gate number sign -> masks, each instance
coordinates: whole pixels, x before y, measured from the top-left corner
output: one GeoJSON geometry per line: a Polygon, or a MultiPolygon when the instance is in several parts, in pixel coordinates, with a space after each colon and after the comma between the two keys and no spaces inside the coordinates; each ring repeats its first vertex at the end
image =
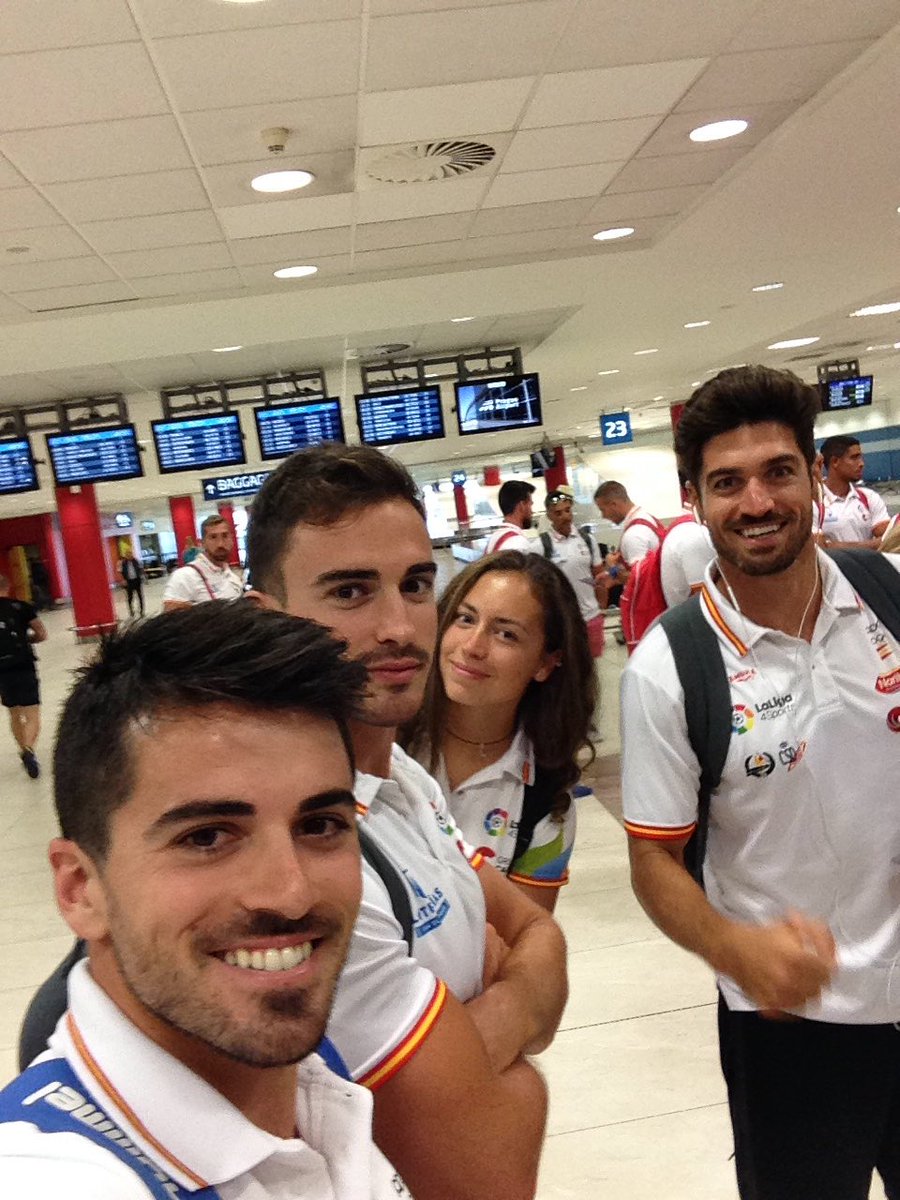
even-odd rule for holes
{"type": "Polygon", "coordinates": [[[633,439],[630,416],[628,412],[602,414],[599,419],[603,445],[616,445],[630,443],[633,439]]]}

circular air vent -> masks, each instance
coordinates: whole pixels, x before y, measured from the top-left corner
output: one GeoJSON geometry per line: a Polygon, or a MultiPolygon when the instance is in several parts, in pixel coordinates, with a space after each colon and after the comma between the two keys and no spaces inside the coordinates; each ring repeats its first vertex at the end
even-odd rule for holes
{"type": "Polygon", "coordinates": [[[497,153],[494,148],[482,142],[453,140],[414,144],[392,149],[366,167],[366,174],[382,183],[414,183],[440,180],[464,176],[490,163],[497,153]]]}

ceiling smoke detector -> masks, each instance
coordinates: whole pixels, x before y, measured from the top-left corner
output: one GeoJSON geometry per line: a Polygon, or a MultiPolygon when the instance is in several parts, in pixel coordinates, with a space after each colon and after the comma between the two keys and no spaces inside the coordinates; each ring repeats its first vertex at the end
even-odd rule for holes
{"type": "Polygon", "coordinates": [[[376,153],[364,167],[364,174],[370,179],[383,183],[413,183],[437,181],[462,177],[488,165],[496,157],[496,150],[486,143],[467,140],[445,140],[399,146],[376,153]]]}

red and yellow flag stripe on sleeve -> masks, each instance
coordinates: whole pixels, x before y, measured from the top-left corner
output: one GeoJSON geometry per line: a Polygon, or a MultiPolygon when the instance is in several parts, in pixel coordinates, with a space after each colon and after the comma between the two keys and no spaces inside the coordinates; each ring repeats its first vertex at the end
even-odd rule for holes
{"type": "Polygon", "coordinates": [[[437,980],[434,992],[424,1013],[415,1026],[392,1052],[379,1064],[367,1072],[356,1081],[374,1091],[392,1078],[417,1051],[435,1024],[446,1002],[447,990],[445,983],[441,980],[437,980]]]}
{"type": "Polygon", "coordinates": [[[665,841],[682,839],[691,836],[696,826],[696,822],[678,827],[664,827],[649,826],[625,820],[624,825],[626,832],[631,836],[648,840],[665,841]]]}

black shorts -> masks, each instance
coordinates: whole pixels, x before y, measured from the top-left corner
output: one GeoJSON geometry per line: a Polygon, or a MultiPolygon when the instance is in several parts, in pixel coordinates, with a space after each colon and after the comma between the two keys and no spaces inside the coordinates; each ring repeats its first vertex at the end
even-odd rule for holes
{"type": "Polygon", "coordinates": [[[33,665],[0,672],[0,701],[5,708],[38,706],[40,702],[39,682],[37,674],[33,665]]]}

